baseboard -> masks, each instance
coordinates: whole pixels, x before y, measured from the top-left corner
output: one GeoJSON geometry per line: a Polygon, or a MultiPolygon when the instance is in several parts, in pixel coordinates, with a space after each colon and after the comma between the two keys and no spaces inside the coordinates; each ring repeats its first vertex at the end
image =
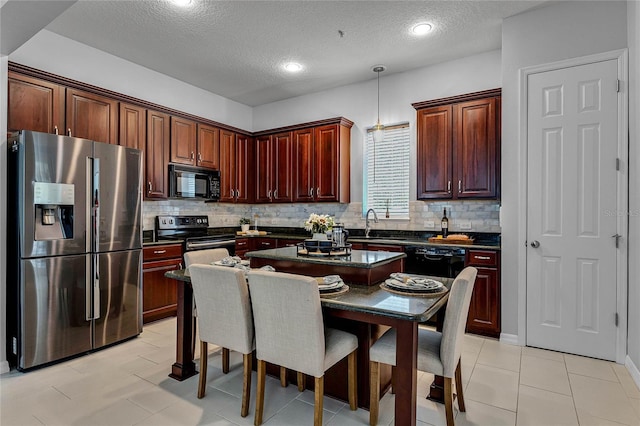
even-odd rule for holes
{"type": "Polygon", "coordinates": [[[633,362],[629,356],[627,354],[625,361],[625,365],[635,383],[638,388],[639,390],[640,388],[640,371],[638,367],[633,362]]]}
{"type": "Polygon", "coordinates": [[[513,345],[519,345],[518,339],[518,335],[502,333],[500,335],[500,342],[513,345]]]}
{"type": "Polygon", "coordinates": [[[10,369],[8,361],[1,361],[0,364],[0,374],[2,374],[6,373],[10,371],[10,369]]]}

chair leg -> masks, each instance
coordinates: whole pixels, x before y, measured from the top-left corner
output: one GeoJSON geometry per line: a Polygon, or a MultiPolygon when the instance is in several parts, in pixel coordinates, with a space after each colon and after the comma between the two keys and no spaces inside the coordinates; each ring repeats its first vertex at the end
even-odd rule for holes
{"type": "Polygon", "coordinates": [[[208,346],[207,342],[201,341],[200,344],[200,373],[197,397],[200,399],[204,397],[206,389],[207,364],[208,358],[208,346]]]}
{"type": "Polygon", "coordinates": [[[287,387],[288,385],[287,374],[287,370],[286,368],[281,366],[280,369],[280,378],[281,386],[283,387],[287,387]]]}
{"type": "Polygon", "coordinates": [[[229,350],[230,349],[222,347],[222,369],[224,374],[227,374],[229,371],[229,350]]]}
{"type": "Polygon", "coordinates": [[[252,353],[243,355],[243,384],[242,401],[241,416],[245,418],[248,414],[251,384],[252,364],[252,353]]]}
{"type": "Polygon", "coordinates": [[[380,374],[380,364],[371,360],[370,365],[370,426],[376,426],[377,424],[379,412],[379,401],[380,397],[379,394],[380,380],[379,382],[380,374]]]}
{"type": "Polygon", "coordinates": [[[455,373],[456,387],[456,391],[458,402],[460,412],[465,412],[466,410],[464,399],[463,391],[463,387],[461,373],[461,360],[459,360],[456,369],[455,373]]]}
{"type": "Polygon", "coordinates": [[[255,415],[254,422],[254,426],[258,426],[262,424],[263,413],[264,409],[264,393],[265,389],[266,369],[266,362],[262,360],[257,360],[257,378],[256,401],[255,415]]]}
{"type": "Polygon", "coordinates": [[[314,426],[322,426],[323,408],[324,384],[324,376],[315,378],[315,389],[314,393],[315,398],[314,403],[314,426]]]}
{"type": "Polygon", "coordinates": [[[446,422],[447,426],[454,426],[453,405],[452,378],[444,377],[444,392],[445,406],[446,422]]]}
{"type": "Polygon", "coordinates": [[[305,374],[301,372],[297,372],[297,382],[298,390],[301,392],[303,392],[306,386],[306,381],[305,374]]]}
{"type": "Polygon", "coordinates": [[[355,350],[348,355],[348,396],[349,400],[350,408],[353,411],[357,410],[357,364],[357,350],[355,350]]]}

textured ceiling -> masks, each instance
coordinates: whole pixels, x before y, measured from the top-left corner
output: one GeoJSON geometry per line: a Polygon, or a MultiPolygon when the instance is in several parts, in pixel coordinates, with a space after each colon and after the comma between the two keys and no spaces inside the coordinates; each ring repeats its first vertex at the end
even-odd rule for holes
{"type": "Polygon", "coordinates": [[[167,0],[145,1],[108,1],[80,0],[45,27],[51,31],[241,103],[253,106],[376,78],[370,67],[377,64],[386,64],[385,76],[453,59],[500,48],[502,19],[540,5],[543,1],[216,1],[192,0],[191,8],[179,8],[167,0]],[[408,32],[414,23],[431,22],[435,27],[428,36],[416,37],[408,32]],[[288,60],[303,64],[304,70],[296,74],[285,73],[280,66],[288,60]]]}

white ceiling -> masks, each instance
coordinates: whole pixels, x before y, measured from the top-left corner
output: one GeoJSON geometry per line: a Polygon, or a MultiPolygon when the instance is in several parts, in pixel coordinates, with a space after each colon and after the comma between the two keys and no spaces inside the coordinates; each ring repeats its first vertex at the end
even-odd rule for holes
{"type": "Polygon", "coordinates": [[[383,76],[500,48],[502,19],[540,5],[543,1],[242,1],[215,1],[193,0],[190,8],[180,8],[166,0],[144,1],[111,1],[79,0],[45,27],[51,31],[241,103],[254,106],[375,78],[372,65],[384,64],[387,68],[383,76]],[[410,34],[409,29],[417,22],[431,22],[435,28],[428,36],[418,37],[410,34]],[[304,70],[296,74],[285,73],[280,66],[290,60],[302,63],[304,70]]]}

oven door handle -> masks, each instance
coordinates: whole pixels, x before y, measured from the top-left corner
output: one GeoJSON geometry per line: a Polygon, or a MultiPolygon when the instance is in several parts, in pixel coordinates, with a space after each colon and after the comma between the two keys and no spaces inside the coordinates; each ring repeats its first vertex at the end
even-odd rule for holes
{"type": "Polygon", "coordinates": [[[235,245],[235,240],[224,240],[220,241],[202,242],[198,243],[192,242],[186,242],[186,250],[194,249],[203,248],[211,248],[235,245]]]}

